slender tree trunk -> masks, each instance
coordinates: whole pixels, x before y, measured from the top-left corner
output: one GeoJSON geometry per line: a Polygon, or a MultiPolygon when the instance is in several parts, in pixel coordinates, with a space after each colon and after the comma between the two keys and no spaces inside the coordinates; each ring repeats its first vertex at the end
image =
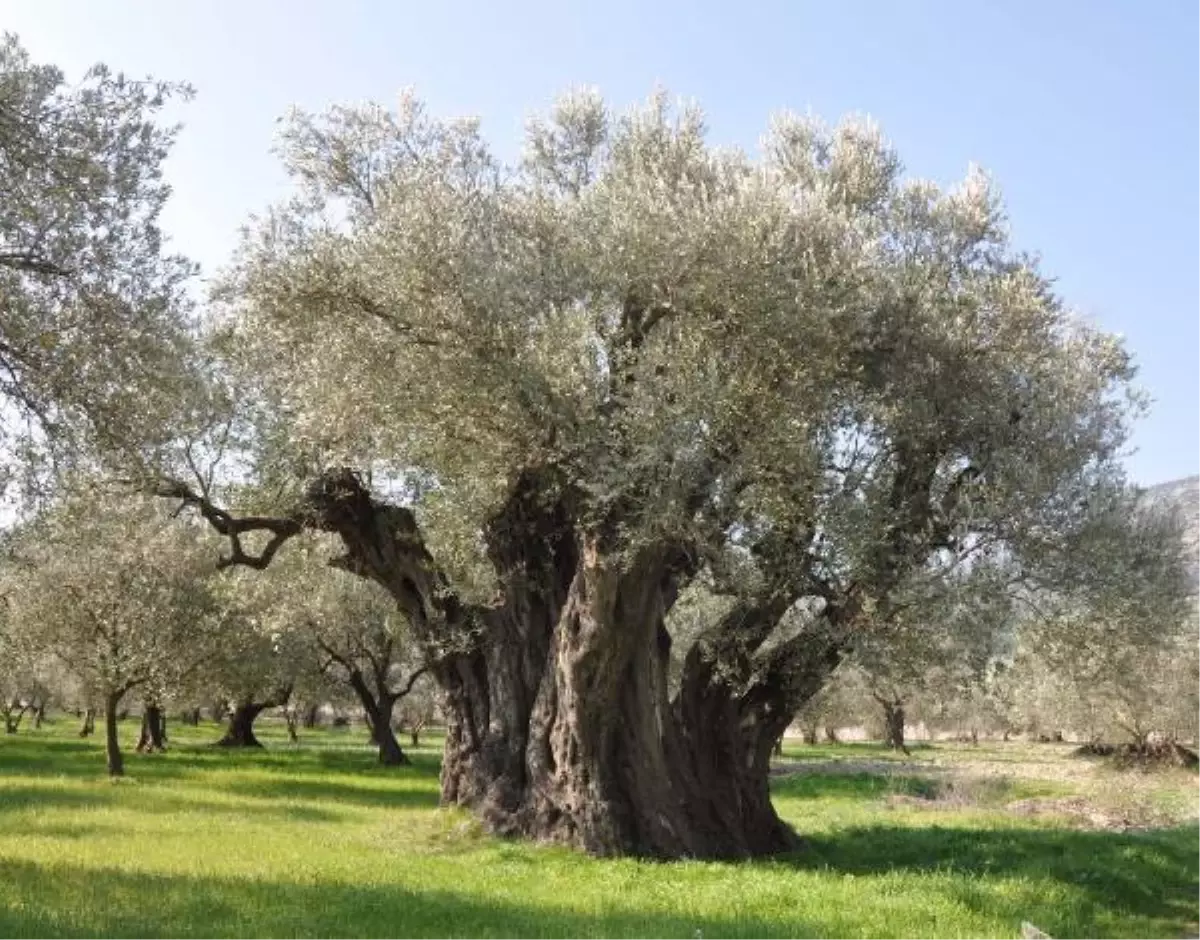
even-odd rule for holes
{"type": "Polygon", "coordinates": [[[119,716],[118,709],[122,694],[109,694],[105,700],[105,732],[107,769],[110,777],[118,777],[123,776],[124,769],[123,758],[120,750],[118,732],[118,724],[119,716]]]}
{"type": "Polygon", "coordinates": [[[371,733],[371,741],[378,746],[378,757],[380,764],[387,766],[398,766],[410,764],[409,759],[402,749],[396,737],[391,723],[396,697],[391,695],[372,692],[360,671],[352,670],[349,676],[349,682],[361,701],[371,733]]]}
{"type": "Polygon", "coordinates": [[[315,704],[311,704],[306,707],[303,716],[302,723],[304,728],[309,729],[317,727],[319,716],[319,705],[315,704]]]}
{"type": "Polygon", "coordinates": [[[139,739],[135,750],[140,753],[148,753],[165,751],[167,742],[166,731],[166,716],[164,711],[158,704],[149,704],[144,705],[139,739]]]}
{"type": "Polygon", "coordinates": [[[299,717],[296,711],[293,708],[289,707],[284,710],[284,717],[289,739],[292,743],[297,743],[299,739],[297,728],[299,717]]]}
{"type": "Polygon", "coordinates": [[[905,741],[905,712],[901,701],[881,701],[884,712],[884,726],[885,732],[884,743],[886,747],[908,753],[905,741]]]}
{"type": "Polygon", "coordinates": [[[7,734],[14,734],[18,732],[20,724],[25,714],[30,708],[29,704],[24,704],[17,699],[13,699],[4,713],[5,721],[5,730],[7,734]]]}
{"type": "Polygon", "coordinates": [[[34,729],[40,729],[45,718],[46,706],[44,702],[39,701],[34,710],[34,729]]]}
{"type": "Polygon", "coordinates": [[[827,725],[823,728],[826,743],[831,744],[838,744],[839,740],[836,727],[834,726],[827,725]]]}
{"type": "Polygon", "coordinates": [[[93,709],[89,708],[83,712],[82,721],[78,736],[82,738],[90,736],[94,731],[94,723],[95,713],[93,709]]]}

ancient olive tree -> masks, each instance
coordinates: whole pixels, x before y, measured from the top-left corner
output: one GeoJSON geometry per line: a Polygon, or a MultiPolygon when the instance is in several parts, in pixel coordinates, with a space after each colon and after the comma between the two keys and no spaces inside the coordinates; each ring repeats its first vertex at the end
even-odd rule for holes
{"type": "Polygon", "coordinates": [[[193,530],[169,519],[160,504],[81,500],[61,502],[23,530],[15,549],[18,558],[5,572],[9,617],[41,653],[52,656],[98,695],[104,713],[108,770],[113,777],[124,773],[116,723],[124,698],[133,690],[169,690],[193,672],[217,649],[224,624],[210,591],[211,568],[193,530]]]}
{"type": "Polygon", "coordinates": [[[1130,361],[1118,342],[1078,322],[1061,305],[1033,261],[1009,247],[999,199],[979,171],[951,191],[901,178],[899,160],[871,125],[849,122],[831,130],[787,115],[773,122],[759,159],[709,146],[696,108],[672,111],[661,96],[622,116],[581,92],[531,124],[523,160],[510,167],[493,157],[472,120],[436,122],[409,96],[395,114],[370,106],[290,119],[281,146],[298,192],[267,215],[246,240],[218,296],[236,389],[268,420],[272,445],[247,457],[276,498],[241,502],[167,478],[156,491],[195,507],[229,543],[221,564],[266,568],[286,542],[308,528],[335,534],[342,544],[331,564],[384,587],[408,623],[444,698],[447,727],[441,797],[474,808],[497,830],[568,842],[594,852],[738,857],[788,848],[793,838],[769,803],[769,753],[798,708],[821,687],[863,625],[891,621],[895,592],[917,572],[999,545],[1030,566],[1055,553],[1046,531],[1073,531],[1084,494],[1109,478],[1127,426],[1130,361]],[[693,584],[718,599],[670,678],[672,607],[693,584]]]}

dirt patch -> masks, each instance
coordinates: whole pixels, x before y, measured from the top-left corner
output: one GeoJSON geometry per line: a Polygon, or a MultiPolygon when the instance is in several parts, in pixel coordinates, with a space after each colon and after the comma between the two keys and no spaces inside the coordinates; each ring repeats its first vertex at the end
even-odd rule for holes
{"type": "Polygon", "coordinates": [[[1005,810],[1018,816],[1036,818],[1040,817],[1067,818],[1075,827],[1089,829],[1124,831],[1149,828],[1161,824],[1162,820],[1145,818],[1142,814],[1127,813],[1110,809],[1101,809],[1082,797],[1062,797],[1058,798],[1039,798],[1019,800],[1008,804],[1005,810]]]}

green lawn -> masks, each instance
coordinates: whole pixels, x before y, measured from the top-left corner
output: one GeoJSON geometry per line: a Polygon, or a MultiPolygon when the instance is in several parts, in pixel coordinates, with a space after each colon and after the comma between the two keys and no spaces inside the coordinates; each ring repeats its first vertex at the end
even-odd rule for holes
{"type": "MultiPolygon", "coordinates": [[[[939,745],[897,762],[872,746],[790,747],[776,790],[779,809],[807,838],[805,850],[786,859],[736,864],[589,859],[570,851],[488,838],[467,815],[437,809],[437,741],[415,751],[413,768],[379,769],[359,730],[311,732],[299,746],[287,744],[279,728],[263,722],[264,752],[245,754],[209,747],[218,729],[174,726],[167,755],[127,755],[127,779],[112,784],[103,775],[102,741],[73,738],[74,721],[0,738],[0,936],[745,936],[1017,936],[1024,920],[1055,936],[1187,936],[1197,921],[1196,775],[1119,774],[1068,756],[1064,747],[1020,745],[939,745]],[[1150,820],[1154,827],[1114,831],[1053,810],[1071,800],[1087,802],[1096,819],[1150,820]]],[[[122,733],[127,742],[137,735],[132,722],[122,733]]]]}

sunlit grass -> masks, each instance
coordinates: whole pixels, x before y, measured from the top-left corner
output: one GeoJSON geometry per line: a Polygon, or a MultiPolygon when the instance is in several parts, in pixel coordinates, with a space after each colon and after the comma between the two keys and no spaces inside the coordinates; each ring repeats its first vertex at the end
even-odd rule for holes
{"type": "MultiPolygon", "coordinates": [[[[246,754],[208,747],[218,729],[172,727],[171,751],[162,755],[128,755],[128,780],[105,780],[100,741],[79,741],[66,720],[42,731],[0,739],[0,936],[426,935],[443,936],[1017,936],[1025,919],[1055,936],[1182,936],[1197,919],[1197,832],[1193,823],[1139,832],[1073,831],[1054,820],[1022,818],[1004,810],[1010,800],[1077,792],[1083,784],[1009,775],[948,801],[941,767],[967,766],[972,754],[952,745],[920,749],[883,771],[784,775],[776,781],[777,806],[807,838],[805,850],[790,858],[739,864],[593,860],[565,850],[490,838],[466,814],[437,809],[438,741],[422,742],[409,769],[379,769],[359,730],[313,732],[291,746],[278,727],[263,723],[264,752],[246,754]]],[[[890,760],[879,748],[859,745],[788,749],[797,766],[890,760]]],[[[988,745],[985,760],[1032,756],[1028,745],[988,745]]],[[[1196,790],[1194,778],[1173,778],[1159,799],[1170,802],[1196,790]]],[[[1059,764],[1071,760],[1061,748],[1047,752],[1059,764]]]]}

